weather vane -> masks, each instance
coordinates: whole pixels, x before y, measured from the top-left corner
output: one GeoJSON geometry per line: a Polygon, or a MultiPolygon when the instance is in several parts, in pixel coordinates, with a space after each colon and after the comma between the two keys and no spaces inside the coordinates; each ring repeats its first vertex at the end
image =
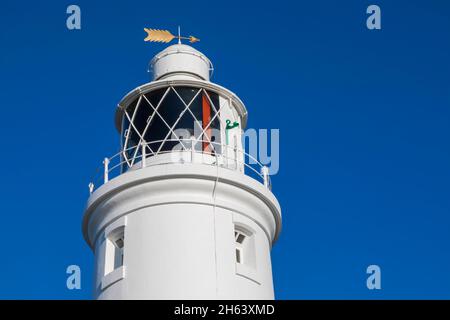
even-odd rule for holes
{"type": "Polygon", "coordinates": [[[166,30],[154,29],[144,28],[144,31],[148,34],[144,41],[157,42],[168,43],[172,41],[173,39],[177,39],[180,44],[182,39],[189,40],[190,43],[194,43],[199,41],[201,40],[193,36],[185,37],[180,35],[180,28],[178,28],[178,36],[173,35],[170,31],[166,30]]]}

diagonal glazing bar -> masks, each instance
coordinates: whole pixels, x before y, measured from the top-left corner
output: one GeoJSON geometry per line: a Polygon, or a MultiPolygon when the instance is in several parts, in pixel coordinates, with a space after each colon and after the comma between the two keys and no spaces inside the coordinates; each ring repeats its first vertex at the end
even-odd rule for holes
{"type": "MultiPolygon", "coordinates": [[[[195,144],[200,141],[200,138],[205,135],[207,129],[210,128],[211,125],[214,120],[218,117],[220,112],[224,105],[225,105],[226,101],[222,102],[222,103],[220,106],[218,111],[216,111],[216,109],[209,95],[205,89],[202,89],[204,94],[206,95],[209,101],[215,112],[215,114],[209,122],[207,126],[205,126],[201,133],[198,137],[195,138],[195,144]]],[[[211,144],[212,147],[215,152],[214,146],[215,145],[211,144]]],[[[219,116],[219,120],[220,122],[220,118],[219,116]]]]}
{"type": "MultiPolygon", "coordinates": [[[[139,97],[138,101],[132,115],[131,119],[130,120],[130,116],[128,114],[127,110],[124,110],[124,113],[130,124],[132,119],[134,119],[136,112],[140,105],[142,98],[143,97],[139,97]]],[[[129,140],[130,133],[130,129],[129,126],[126,130],[126,135],[124,144],[124,148],[126,148],[127,145],[129,140]]],[[[129,160],[127,154],[126,156],[126,152],[124,152],[123,155],[126,160],[128,165],[129,165],[128,160],[129,160]]]]}
{"type": "MultiPolygon", "coordinates": [[[[166,141],[171,133],[172,132],[175,136],[175,140],[178,140],[181,144],[182,145],[184,150],[186,150],[186,148],[184,144],[175,134],[174,129],[185,113],[190,107],[199,94],[202,90],[203,89],[199,89],[197,92],[187,105],[185,104],[183,100],[174,87],[172,87],[172,88],[176,94],[177,93],[178,98],[182,101],[185,106],[183,110],[179,115],[172,127],[170,132],[168,132],[164,139],[164,142],[166,141]]],[[[162,143],[159,148],[157,152],[160,152],[164,144],[164,143],[162,143]]]]}
{"type": "MultiPolygon", "coordinates": [[[[176,136],[176,134],[175,134],[170,126],[166,121],[160,114],[153,106],[144,94],[144,98],[149,104],[153,109],[154,111],[159,117],[163,122],[165,125],[174,136],[176,136]]],[[[157,150],[156,155],[158,154],[159,150],[158,148],[158,152],[157,150]]],[[[174,88],[170,87],[168,88],[174,90],[172,89],[174,88]]]]}
{"type": "MultiPolygon", "coordinates": [[[[202,126],[201,124],[189,108],[187,110],[192,116],[195,121],[199,127],[200,128],[202,128],[202,126]]],[[[174,90],[177,95],[184,105],[186,106],[186,104],[176,90],[174,90]]],[[[207,141],[210,145],[212,144],[210,140],[208,138],[207,140],[209,141],[207,141]]],[[[194,145],[192,147],[193,149],[196,144],[195,142],[194,145]]],[[[198,140],[197,138],[196,141],[198,140]]]]}
{"type": "Polygon", "coordinates": [[[134,130],[139,137],[140,138],[135,150],[133,156],[130,160],[131,160],[131,166],[134,164],[137,152],[138,151],[140,146],[141,146],[142,141],[144,141],[143,137],[142,136],[137,129],[134,124],[134,122],[133,124],[129,118],[129,115],[125,112],[126,117],[128,118],[130,122],[130,126],[132,126],[134,130]]]}
{"type": "MultiPolygon", "coordinates": [[[[147,131],[154,117],[155,113],[155,111],[159,109],[162,103],[169,92],[170,90],[170,86],[165,92],[158,103],[156,107],[156,108],[152,105],[150,101],[146,98],[144,94],[141,95],[141,98],[143,95],[145,99],[154,111],[151,115],[149,119],[147,119],[147,122],[145,127],[142,133],[141,140],[146,144],[146,148],[147,148],[151,151],[152,155],[156,155],[157,153],[158,152],[155,153],[150,146],[150,145],[144,138],[147,131]]],[[[139,148],[136,148],[135,153],[134,151],[133,160],[136,156],[139,148]]]]}

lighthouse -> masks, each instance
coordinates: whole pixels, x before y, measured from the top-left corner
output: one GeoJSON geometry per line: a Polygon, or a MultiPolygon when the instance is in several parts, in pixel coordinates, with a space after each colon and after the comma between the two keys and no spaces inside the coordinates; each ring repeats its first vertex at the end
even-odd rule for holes
{"type": "Polygon", "coordinates": [[[281,227],[281,208],[273,193],[268,169],[244,149],[243,136],[247,120],[247,109],[235,93],[211,81],[212,63],[205,55],[194,48],[179,41],[156,54],[150,63],[151,81],[132,90],[119,102],[115,114],[115,125],[120,136],[120,150],[117,154],[104,158],[97,175],[89,185],[90,192],[82,223],[83,236],[95,255],[93,292],[96,299],[274,299],[271,259],[271,249],[279,235],[281,227]]]}

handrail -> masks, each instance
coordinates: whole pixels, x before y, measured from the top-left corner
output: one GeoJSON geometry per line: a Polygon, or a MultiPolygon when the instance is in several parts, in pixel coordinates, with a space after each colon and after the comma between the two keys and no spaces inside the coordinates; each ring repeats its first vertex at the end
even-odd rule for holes
{"type": "Polygon", "coordinates": [[[171,139],[157,140],[143,143],[121,150],[109,158],[103,159],[103,166],[98,167],[89,185],[90,194],[99,186],[107,182],[111,179],[117,176],[125,173],[130,169],[135,170],[147,167],[172,163],[176,163],[176,161],[171,161],[152,163],[151,158],[159,155],[191,152],[191,163],[199,163],[222,167],[230,170],[239,171],[245,174],[247,167],[267,189],[271,189],[271,182],[268,168],[250,154],[236,148],[216,142],[207,141],[191,138],[189,139],[171,139]],[[179,142],[182,147],[182,150],[168,150],[156,152],[148,154],[147,150],[151,145],[166,142],[179,142]],[[203,145],[203,143],[207,143],[213,149],[210,151],[198,151],[194,149],[198,144],[203,145]],[[214,162],[206,162],[203,157],[194,159],[196,154],[208,155],[215,158],[214,162]],[[135,156],[130,159],[126,154],[132,152],[135,156]],[[246,163],[246,156],[254,163],[246,163]],[[232,157],[228,156],[230,149],[232,152],[232,157]],[[220,150],[220,153],[215,152],[216,148],[220,150]],[[101,179],[101,171],[103,174],[103,179],[101,179]],[[142,150],[135,150],[140,147],[142,150]],[[126,165],[126,171],[123,170],[126,165]],[[232,164],[230,167],[230,159],[232,164]],[[117,173],[117,169],[121,170],[117,173]],[[143,158],[142,154],[146,155],[143,158]],[[138,165],[140,160],[141,164],[138,165]]]}

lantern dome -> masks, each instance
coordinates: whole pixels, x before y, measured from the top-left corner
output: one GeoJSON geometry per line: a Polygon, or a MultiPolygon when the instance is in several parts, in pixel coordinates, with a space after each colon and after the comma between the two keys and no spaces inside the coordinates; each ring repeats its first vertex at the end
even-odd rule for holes
{"type": "Polygon", "coordinates": [[[175,44],[166,48],[159,53],[151,60],[150,65],[153,72],[153,81],[171,78],[181,79],[186,78],[191,78],[209,81],[210,79],[210,73],[212,69],[212,63],[204,54],[188,45],[182,44],[175,44]]]}

